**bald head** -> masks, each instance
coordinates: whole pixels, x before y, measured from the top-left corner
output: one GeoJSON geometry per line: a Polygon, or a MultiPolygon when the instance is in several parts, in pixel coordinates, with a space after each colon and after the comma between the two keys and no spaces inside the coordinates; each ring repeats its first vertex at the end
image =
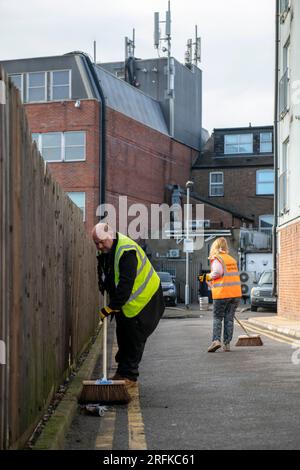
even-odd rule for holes
{"type": "Polygon", "coordinates": [[[106,223],[97,223],[99,224],[95,225],[92,231],[92,237],[96,246],[98,250],[104,253],[108,253],[111,250],[115,236],[114,230],[106,223]]]}

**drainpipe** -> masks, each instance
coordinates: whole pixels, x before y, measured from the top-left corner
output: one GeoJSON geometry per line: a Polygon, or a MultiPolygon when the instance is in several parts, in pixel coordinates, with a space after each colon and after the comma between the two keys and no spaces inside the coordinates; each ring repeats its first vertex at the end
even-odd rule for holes
{"type": "Polygon", "coordinates": [[[279,62],[278,58],[279,48],[279,4],[280,0],[276,0],[276,12],[275,19],[276,23],[275,28],[275,96],[274,119],[274,183],[275,181],[274,190],[274,215],[273,238],[273,291],[272,295],[276,298],[278,294],[277,289],[277,237],[278,215],[278,94],[279,62]]]}
{"type": "MultiPolygon", "coordinates": [[[[105,97],[96,72],[92,63],[88,55],[82,52],[77,53],[83,58],[83,62],[85,66],[88,75],[92,84],[95,88],[96,94],[99,101],[99,111],[100,115],[99,124],[99,133],[101,137],[101,144],[99,148],[99,181],[100,185],[99,196],[99,206],[105,204],[106,200],[106,104],[105,97]]],[[[102,218],[100,215],[100,220],[102,218]]]]}

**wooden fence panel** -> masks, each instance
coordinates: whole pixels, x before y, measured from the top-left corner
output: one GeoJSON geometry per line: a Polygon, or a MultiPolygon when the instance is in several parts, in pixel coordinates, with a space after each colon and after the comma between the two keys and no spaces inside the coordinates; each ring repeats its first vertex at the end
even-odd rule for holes
{"type": "Polygon", "coordinates": [[[17,90],[0,68],[0,79],[6,84],[6,104],[0,104],[0,221],[1,225],[0,296],[1,307],[0,320],[0,339],[6,343],[7,363],[0,366],[0,448],[20,448],[33,430],[53,394],[69,373],[71,364],[75,363],[94,333],[98,322],[97,312],[99,305],[95,250],[92,240],[87,236],[80,211],[70,200],[55,181],[31,139],[24,109],[17,90]]]}

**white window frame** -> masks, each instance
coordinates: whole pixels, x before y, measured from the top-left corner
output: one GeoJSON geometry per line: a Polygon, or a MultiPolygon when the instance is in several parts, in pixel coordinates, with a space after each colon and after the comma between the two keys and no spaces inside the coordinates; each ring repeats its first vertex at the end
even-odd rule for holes
{"type": "Polygon", "coordinates": [[[224,197],[224,172],[210,172],[209,187],[209,196],[212,197],[224,197]],[[222,186],[223,190],[223,194],[221,195],[213,195],[211,189],[212,191],[212,185],[217,186],[222,186]],[[212,182],[212,175],[222,175],[222,183],[218,183],[212,182]]]}
{"type": "MultiPolygon", "coordinates": [[[[225,134],[224,137],[224,155],[233,155],[231,156],[240,155],[248,155],[253,154],[253,137],[253,133],[242,133],[240,134],[225,134]],[[237,152],[231,153],[233,152],[226,152],[226,146],[228,146],[237,145],[239,150],[241,145],[245,145],[245,144],[240,142],[240,137],[245,135],[250,136],[252,137],[252,143],[251,141],[252,147],[252,148],[251,152],[241,152],[240,150],[237,152]],[[226,138],[229,137],[234,137],[232,136],[238,137],[238,143],[236,144],[230,144],[226,143],[226,138]]],[[[248,144],[246,144],[246,145],[250,145],[248,144]]]]}
{"type": "MultiPolygon", "coordinates": [[[[48,163],[71,163],[82,162],[86,161],[86,131],[82,130],[84,131],[69,131],[63,132],[57,131],[53,131],[45,133],[40,133],[34,132],[31,134],[38,134],[38,142],[37,142],[39,150],[43,157],[42,150],[42,139],[43,135],[49,134],[56,133],[60,134],[61,144],[61,158],[58,160],[49,160],[43,159],[48,163]],[[76,133],[83,133],[84,135],[84,158],[82,159],[70,159],[66,160],[65,157],[65,147],[66,149],[65,140],[65,134],[69,132],[76,133]]],[[[80,145],[74,145],[74,147],[83,147],[80,145]]]]}
{"type": "MultiPolygon", "coordinates": [[[[63,161],[68,163],[69,162],[79,162],[86,161],[86,131],[70,131],[70,130],[63,133],[63,161]],[[70,133],[83,133],[84,135],[84,158],[82,159],[75,159],[69,160],[71,159],[66,160],[65,157],[65,146],[66,148],[65,141],[65,134],[70,133]]],[[[82,145],[74,145],[71,147],[82,147],[82,145]]]]}
{"type": "Polygon", "coordinates": [[[47,72],[45,71],[35,71],[31,72],[27,72],[26,75],[26,103],[36,103],[47,102],[47,72]],[[41,86],[37,87],[35,87],[29,86],[29,75],[32,74],[38,74],[36,73],[42,74],[43,72],[44,76],[44,98],[43,100],[33,101],[29,101],[29,88],[41,88],[41,86]]]}
{"type": "Polygon", "coordinates": [[[58,101],[71,100],[72,94],[71,85],[71,69],[62,69],[60,70],[51,70],[50,73],[50,101],[58,101]],[[53,87],[63,86],[67,86],[65,85],[53,85],[53,73],[55,73],[56,72],[68,72],[69,78],[68,87],[69,85],[69,96],[68,98],[58,99],[53,99],[53,87]]]}
{"type": "MultiPolygon", "coordinates": [[[[274,196],[274,189],[272,193],[259,193],[258,190],[259,185],[265,183],[261,181],[259,183],[258,181],[258,174],[261,173],[265,173],[269,172],[269,173],[273,171],[274,178],[273,181],[273,185],[275,185],[275,174],[273,169],[264,169],[260,170],[257,170],[256,173],[256,196],[274,196]]],[[[270,184],[270,182],[265,182],[266,184],[270,184]]]]}
{"type": "Polygon", "coordinates": [[[20,91],[22,103],[24,100],[24,73],[13,73],[8,76],[10,77],[17,76],[21,76],[21,89],[20,91]]]}
{"type": "Polygon", "coordinates": [[[265,154],[272,153],[273,151],[273,138],[271,130],[270,132],[261,132],[260,135],[260,153],[265,154]],[[262,151],[262,144],[267,144],[265,143],[270,143],[271,145],[271,150],[269,151],[262,151]],[[267,134],[271,136],[271,140],[266,142],[262,142],[262,135],[266,135],[267,134]]]}
{"type": "Polygon", "coordinates": [[[85,223],[86,219],[86,192],[84,191],[67,191],[66,193],[71,200],[70,194],[83,194],[84,196],[84,202],[83,211],[73,200],[72,202],[81,210],[82,210],[83,214],[83,220],[85,223]]]}

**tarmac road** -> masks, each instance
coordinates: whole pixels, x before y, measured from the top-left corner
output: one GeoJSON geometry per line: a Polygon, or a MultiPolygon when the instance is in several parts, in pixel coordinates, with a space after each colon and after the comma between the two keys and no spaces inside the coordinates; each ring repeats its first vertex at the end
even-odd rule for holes
{"type": "MultiPolygon", "coordinates": [[[[107,449],[120,450],[135,449],[164,450],[239,449],[300,449],[300,364],[293,363],[292,359],[294,351],[291,342],[283,338],[263,335],[264,347],[233,348],[229,354],[220,350],[212,355],[206,352],[211,340],[212,322],[211,314],[207,313],[200,319],[199,312],[193,312],[190,319],[169,309],[158,328],[148,341],[140,369],[140,380],[138,386],[132,389],[133,400],[127,407],[121,406],[108,409],[102,417],[88,416],[79,414],[75,417],[66,439],[65,449],[107,449]]],[[[235,339],[244,332],[235,326],[235,339]]]]}

